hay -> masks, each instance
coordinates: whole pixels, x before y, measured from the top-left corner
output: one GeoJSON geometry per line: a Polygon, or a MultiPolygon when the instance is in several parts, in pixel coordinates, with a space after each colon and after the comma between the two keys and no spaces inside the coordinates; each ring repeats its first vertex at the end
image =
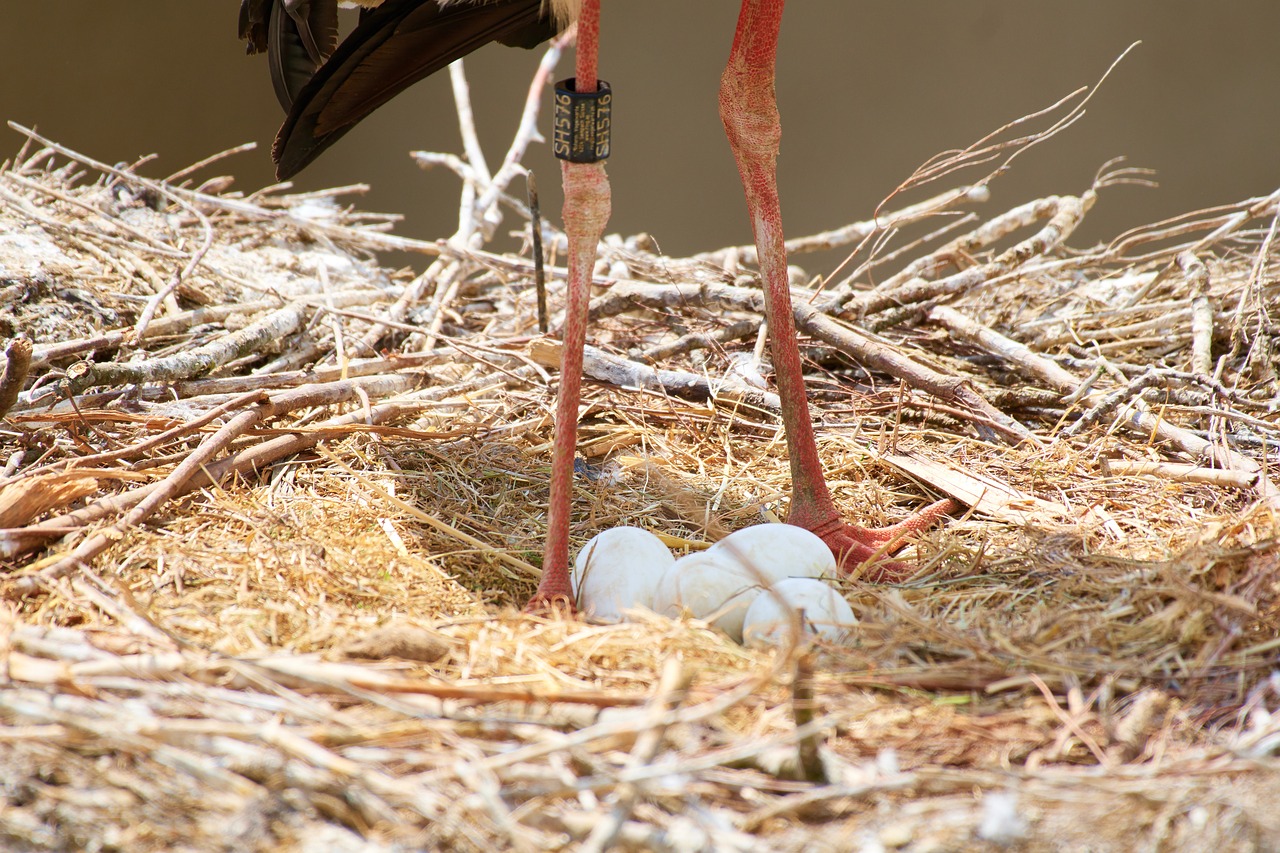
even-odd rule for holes
{"type": "MultiPolygon", "coordinates": [[[[435,157],[469,179],[460,233],[436,244],[394,237],[385,218],[337,204],[357,187],[299,196],[279,186],[241,197],[226,179],[144,178],[137,165],[112,168],[26,131],[30,144],[0,172],[0,318],[10,342],[4,378],[3,581],[0,753],[6,769],[0,836],[10,849],[227,850],[259,849],[1046,850],[1247,850],[1279,847],[1276,523],[1278,283],[1272,249],[1280,193],[1152,225],[1088,250],[1068,249],[1069,236],[1112,184],[1143,176],[1110,168],[1086,191],[979,216],[991,175],[834,232],[793,241],[792,252],[855,246],[853,261],[819,287],[795,270],[822,450],[838,501],[853,519],[887,524],[943,493],[975,510],[912,545],[916,576],[898,586],[844,585],[862,625],[849,646],[761,653],[742,649],[704,626],[640,613],[626,625],[597,625],[518,612],[536,582],[545,517],[556,346],[538,334],[529,254],[487,252],[502,207],[527,212],[507,191],[517,167],[491,177],[457,158],[435,157]],[[390,249],[427,257],[422,273],[381,269],[372,255],[390,249]]],[[[790,485],[775,405],[750,354],[762,317],[749,246],[672,260],[639,236],[603,245],[579,446],[587,461],[577,487],[572,535],[577,545],[607,526],[636,523],[692,548],[781,510],[790,485]]],[[[1054,127],[1009,141],[990,140],[931,164],[903,192],[1045,141],[1054,127]]],[[[526,120],[508,161],[516,163],[534,123],[526,120]]],[[[564,235],[545,230],[553,260],[564,235]]]]}

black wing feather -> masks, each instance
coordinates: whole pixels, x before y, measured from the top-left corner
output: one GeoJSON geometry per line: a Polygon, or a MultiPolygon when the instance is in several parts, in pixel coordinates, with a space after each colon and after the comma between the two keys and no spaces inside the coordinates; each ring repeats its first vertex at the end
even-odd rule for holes
{"type": "MultiPolygon", "coordinates": [[[[548,13],[544,14],[542,0],[495,0],[479,3],[449,3],[442,6],[435,0],[391,0],[361,17],[359,25],[293,96],[292,108],[275,141],[273,152],[279,178],[283,180],[297,173],[364,118],[416,82],[492,41],[532,46],[553,36],[558,29],[548,13]]],[[[264,0],[243,0],[242,25],[246,15],[244,6],[264,0]]]]}

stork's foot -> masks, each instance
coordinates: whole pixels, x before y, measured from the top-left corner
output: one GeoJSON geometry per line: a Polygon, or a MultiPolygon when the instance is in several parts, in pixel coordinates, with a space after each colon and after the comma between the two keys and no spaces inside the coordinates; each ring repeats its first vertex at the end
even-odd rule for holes
{"type": "Polygon", "coordinates": [[[547,616],[557,616],[572,617],[576,615],[577,611],[572,600],[569,596],[547,596],[539,593],[535,593],[524,608],[524,612],[532,614],[547,616]]]}
{"type": "Polygon", "coordinates": [[[572,616],[577,613],[572,592],[567,579],[567,569],[559,572],[545,570],[543,580],[525,607],[525,612],[543,615],[557,615],[572,616]]]}
{"type": "MultiPolygon", "coordinates": [[[[787,522],[807,528],[820,537],[831,549],[842,572],[849,574],[854,573],[888,546],[887,553],[893,553],[911,537],[931,527],[945,516],[958,509],[960,505],[949,498],[934,503],[906,519],[893,525],[881,528],[865,528],[847,523],[834,512],[816,520],[805,517],[804,513],[793,512],[787,522]]],[[[891,560],[881,560],[870,565],[861,575],[866,579],[877,582],[894,582],[906,579],[916,570],[908,564],[891,560]]]]}

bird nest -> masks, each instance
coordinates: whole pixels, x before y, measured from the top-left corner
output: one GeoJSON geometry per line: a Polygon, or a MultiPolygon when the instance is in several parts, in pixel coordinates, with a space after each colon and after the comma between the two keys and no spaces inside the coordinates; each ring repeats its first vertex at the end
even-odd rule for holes
{"type": "MultiPolygon", "coordinates": [[[[13,850],[552,849],[738,850],[1259,849],[1280,846],[1274,782],[1280,745],[1275,464],[1278,444],[1276,194],[1133,230],[1095,248],[1071,248],[1071,233],[1131,170],[1105,170],[1092,188],[991,212],[987,176],[909,204],[892,198],[872,220],[790,243],[793,264],[814,249],[845,248],[851,259],[836,276],[792,276],[821,449],[838,504],[860,523],[889,524],[943,494],[958,497],[970,512],[910,544],[911,578],[897,584],[843,583],[860,625],[846,645],[748,651],[701,623],[643,613],[611,626],[520,611],[536,583],[545,521],[557,344],[538,325],[535,251],[487,251],[506,209],[528,226],[528,207],[507,192],[515,167],[493,174],[457,158],[432,157],[464,174],[463,227],[448,241],[398,238],[391,221],[338,203],[358,187],[303,195],[278,186],[245,197],[203,163],[165,179],[145,178],[140,164],[111,167],[27,131],[27,146],[0,171],[0,322],[8,342],[3,403],[0,757],[6,769],[0,835],[13,850]],[[396,250],[425,259],[412,269],[383,269],[376,254],[396,250]]],[[[613,524],[646,526],[677,548],[696,548],[784,510],[790,482],[785,447],[758,346],[763,309],[750,246],[669,259],[641,236],[605,240],[597,269],[571,537],[576,545],[613,524]]],[[[1044,133],[955,152],[915,176],[936,181],[1009,156],[1044,133]]],[[[550,305],[559,303],[563,234],[542,226],[550,305]]]]}

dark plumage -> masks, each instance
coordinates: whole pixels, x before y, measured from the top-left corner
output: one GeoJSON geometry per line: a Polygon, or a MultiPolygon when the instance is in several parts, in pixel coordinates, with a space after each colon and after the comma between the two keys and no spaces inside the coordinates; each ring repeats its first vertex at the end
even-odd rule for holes
{"type": "Polygon", "coordinates": [[[277,136],[272,152],[280,180],[296,174],[359,122],[409,86],[490,42],[531,48],[555,35],[559,29],[555,17],[540,0],[497,0],[441,3],[436,0],[387,0],[374,8],[362,8],[358,27],[337,46],[337,0],[309,0],[290,9],[289,0],[241,0],[240,34],[247,42],[250,53],[267,51],[276,93],[288,115],[277,136]]]}

